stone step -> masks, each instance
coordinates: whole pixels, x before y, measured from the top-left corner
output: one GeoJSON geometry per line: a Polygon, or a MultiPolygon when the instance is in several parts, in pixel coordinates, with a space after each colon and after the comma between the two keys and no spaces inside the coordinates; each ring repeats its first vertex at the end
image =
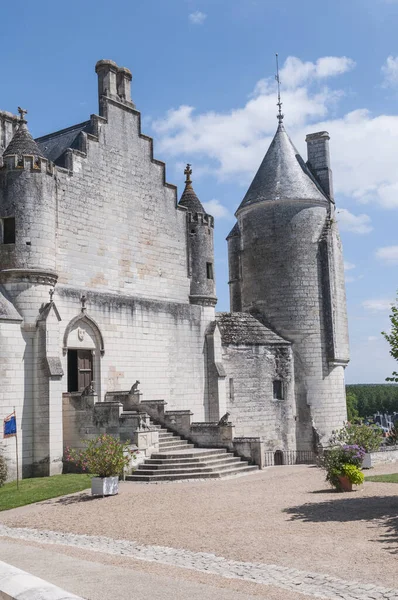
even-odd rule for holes
{"type": "Polygon", "coordinates": [[[175,435],[177,434],[169,433],[159,433],[159,440],[164,441],[162,440],[173,439],[181,439],[180,436],[175,435]]]}
{"type": "Polygon", "coordinates": [[[257,466],[250,466],[242,462],[242,466],[239,466],[221,471],[205,472],[196,473],[194,472],[167,474],[140,474],[136,472],[132,475],[125,476],[127,481],[138,482],[148,482],[171,481],[193,479],[217,479],[234,475],[241,475],[259,470],[257,466]]]}
{"type": "MultiPolygon", "coordinates": [[[[166,449],[167,448],[163,449],[168,452],[176,452],[187,449],[194,448],[194,446],[189,444],[186,446],[171,446],[166,449]]],[[[160,450],[161,451],[162,451],[161,447],[160,450]]]]}
{"type": "Polygon", "coordinates": [[[194,448],[196,449],[186,451],[182,450],[181,451],[167,452],[156,452],[151,455],[151,459],[167,460],[176,458],[181,459],[198,459],[204,458],[208,456],[216,455],[227,454],[227,450],[222,448],[216,449],[202,449],[194,448]]]}
{"type": "Polygon", "coordinates": [[[248,465],[238,460],[234,462],[221,465],[210,466],[207,464],[192,466],[186,466],[180,467],[177,465],[173,465],[169,468],[155,469],[144,464],[140,465],[134,474],[141,475],[148,474],[146,475],[183,474],[190,473],[195,474],[220,472],[234,468],[246,467],[248,465]]]}
{"type": "Polygon", "coordinates": [[[196,461],[189,459],[177,459],[171,460],[145,459],[145,467],[155,469],[170,468],[171,466],[180,467],[191,467],[195,468],[203,465],[214,466],[226,464],[237,461],[242,463],[242,459],[233,455],[224,455],[205,458],[196,461]]]}
{"type": "Polygon", "coordinates": [[[159,442],[159,449],[160,451],[167,450],[172,447],[181,447],[181,449],[188,446],[189,447],[194,447],[194,445],[193,444],[189,444],[187,441],[178,439],[179,438],[175,438],[175,439],[163,441],[159,442]]]}

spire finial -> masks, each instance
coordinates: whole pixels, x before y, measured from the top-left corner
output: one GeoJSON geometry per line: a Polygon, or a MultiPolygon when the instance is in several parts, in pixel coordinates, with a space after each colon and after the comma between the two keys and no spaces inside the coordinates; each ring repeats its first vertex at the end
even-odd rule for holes
{"type": "Polygon", "coordinates": [[[185,184],[191,184],[192,182],[190,177],[192,173],[191,164],[188,163],[185,168],[184,173],[186,176],[185,184]]]}
{"type": "Polygon", "coordinates": [[[25,117],[25,113],[26,115],[28,111],[27,110],[20,107],[18,107],[18,111],[20,115],[20,122],[26,122],[25,117]]]}
{"type": "Polygon", "coordinates": [[[277,118],[280,124],[282,123],[284,116],[282,112],[282,105],[280,93],[280,87],[279,68],[278,57],[278,53],[276,53],[276,65],[277,73],[275,76],[276,82],[277,80],[278,92],[278,100],[277,104],[278,108],[278,113],[277,118]]]}

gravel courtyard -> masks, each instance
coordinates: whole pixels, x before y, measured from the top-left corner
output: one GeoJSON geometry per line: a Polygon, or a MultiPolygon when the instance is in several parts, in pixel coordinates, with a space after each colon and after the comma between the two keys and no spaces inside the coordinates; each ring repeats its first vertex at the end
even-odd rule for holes
{"type": "MultiPolygon", "coordinates": [[[[272,467],[252,475],[224,480],[158,484],[122,483],[119,496],[93,499],[85,492],[1,513],[0,523],[4,525],[129,540],[146,545],[155,545],[200,552],[213,553],[228,559],[270,564],[325,574],[352,581],[371,583],[389,588],[398,588],[397,554],[398,550],[398,485],[366,482],[362,488],[350,494],[336,493],[329,489],[320,470],[312,466],[272,467]]],[[[387,465],[367,472],[373,474],[397,472],[398,465],[387,465]]]]}

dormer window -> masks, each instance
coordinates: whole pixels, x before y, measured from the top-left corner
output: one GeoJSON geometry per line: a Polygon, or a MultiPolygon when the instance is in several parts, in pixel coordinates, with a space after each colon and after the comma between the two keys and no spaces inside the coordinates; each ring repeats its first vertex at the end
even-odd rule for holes
{"type": "Polygon", "coordinates": [[[15,244],[15,217],[9,217],[7,218],[0,219],[1,223],[1,244],[15,244]]]}

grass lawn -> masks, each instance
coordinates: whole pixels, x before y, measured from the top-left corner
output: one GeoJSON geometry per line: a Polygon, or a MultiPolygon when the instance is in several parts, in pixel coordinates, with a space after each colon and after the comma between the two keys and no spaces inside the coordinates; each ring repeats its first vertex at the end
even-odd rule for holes
{"type": "Polygon", "coordinates": [[[15,481],[7,484],[0,488],[0,511],[6,510],[52,498],[80,491],[91,487],[91,475],[85,474],[66,474],[64,475],[56,475],[49,477],[23,479],[19,483],[19,491],[15,481]]]}
{"type": "Polygon", "coordinates": [[[397,483],[398,483],[398,473],[393,473],[395,474],[380,475],[364,477],[366,481],[376,482],[397,483]]]}

